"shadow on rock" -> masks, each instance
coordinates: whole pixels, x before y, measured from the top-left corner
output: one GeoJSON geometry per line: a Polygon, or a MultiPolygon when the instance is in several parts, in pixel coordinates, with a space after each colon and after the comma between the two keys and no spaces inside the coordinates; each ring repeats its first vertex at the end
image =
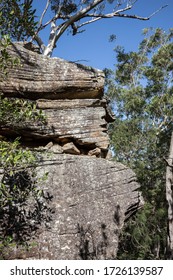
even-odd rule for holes
{"type": "Polygon", "coordinates": [[[38,187],[38,183],[36,177],[33,170],[23,170],[19,171],[15,171],[10,173],[5,173],[1,181],[0,204],[0,259],[8,259],[8,248],[10,252],[10,248],[21,245],[27,249],[31,240],[34,240],[41,227],[49,228],[49,225],[52,220],[53,213],[54,213],[53,209],[49,205],[52,200],[53,196],[51,196],[49,192],[45,193],[38,187]]]}

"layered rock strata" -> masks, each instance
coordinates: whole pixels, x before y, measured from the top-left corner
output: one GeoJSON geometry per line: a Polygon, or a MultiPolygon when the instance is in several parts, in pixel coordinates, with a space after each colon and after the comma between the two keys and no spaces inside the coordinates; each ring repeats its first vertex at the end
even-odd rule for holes
{"type": "Polygon", "coordinates": [[[41,187],[44,192],[49,194],[50,200],[49,207],[51,211],[51,216],[48,222],[48,226],[41,225],[35,235],[36,243],[29,251],[23,252],[18,248],[11,253],[13,258],[36,259],[107,259],[116,258],[118,243],[118,237],[125,220],[140,207],[141,199],[135,174],[130,169],[119,163],[110,160],[109,143],[109,137],[107,133],[108,123],[113,121],[114,117],[104,96],[104,75],[102,71],[56,58],[48,58],[25,48],[22,43],[16,43],[8,49],[9,55],[20,57],[20,65],[8,70],[8,76],[4,81],[0,81],[0,90],[5,96],[13,100],[25,99],[34,104],[36,110],[41,110],[46,119],[43,123],[31,121],[27,121],[19,124],[2,123],[0,127],[0,135],[7,137],[20,136],[24,148],[28,147],[37,151],[41,158],[37,166],[37,172],[40,176],[48,173],[48,178],[41,187]]]}

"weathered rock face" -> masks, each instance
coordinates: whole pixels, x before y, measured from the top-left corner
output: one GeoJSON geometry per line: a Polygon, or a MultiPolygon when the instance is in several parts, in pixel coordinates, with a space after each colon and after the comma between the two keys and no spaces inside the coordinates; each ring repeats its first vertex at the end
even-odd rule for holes
{"type": "Polygon", "coordinates": [[[43,159],[38,164],[37,171],[40,176],[48,172],[48,178],[41,188],[49,194],[50,200],[49,206],[51,214],[46,228],[43,224],[36,233],[36,245],[26,252],[17,249],[11,253],[11,258],[36,259],[110,259],[116,257],[119,233],[123,226],[124,222],[133,212],[137,210],[141,202],[135,175],[132,171],[123,165],[107,159],[108,155],[109,139],[107,132],[107,123],[114,120],[108,107],[107,100],[103,98],[104,74],[100,71],[55,58],[51,59],[27,50],[20,43],[12,46],[9,50],[12,55],[18,55],[21,59],[22,66],[10,70],[7,80],[0,83],[0,89],[8,98],[25,98],[35,103],[37,109],[42,109],[47,121],[43,126],[33,122],[27,122],[10,126],[10,123],[1,125],[0,130],[1,135],[22,135],[23,145],[36,149],[43,159]]]}
{"type": "Polygon", "coordinates": [[[52,154],[37,168],[43,173],[49,171],[48,179],[44,188],[53,198],[49,206],[55,211],[52,221],[49,224],[49,229],[41,228],[37,240],[39,246],[34,248],[24,256],[27,258],[59,259],[108,259],[115,258],[118,244],[118,236],[122,227],[124,220],[141,200],[137,191],[138,185],[135,178],[135,174],[123,165],[103,159],[99,159],[87,156],[77,156],[57,154],[52,154]]]}
{"type": "Polygon", "coordinates": [[[102,71],[78,64],[72,62],[68,62],[59,58],[48,58],[28,50],[24,48],[22,43],[17,43],[12,45],[9,49],[11,56],[20,58],[21,67],[10,69],[8,77],[1,85],[0,89],[7,96],[23,97],[31,99],[45,98],[48,99],[65,99],[90,98],[88,99],[96,98],[100,98],[103,94],[104,76],[102,71]]]}
{"type": "Polygon", "coordinates": [[[99,147],[105,156],[109,145],[109,139],[107,133],[107,122],[115,120],[109,111],[107,102],[103,97],[104,76],[102,72],[89,67],[65,61],[58,58],[48,58],[23,48],[22,44],[18,43],[9,47],[9,52],[13,57],[17,56],[20,60],[21,65],[8,70],[8,75],[6,80],[0,82],[0,91],[7,97],[22,98],[29,99],[32,103],[36,104],[37,109],[41,109],[46,117],[46,124],[42,125],[35,122],[22,122],[16,126],[8,124],[1,125],[0,133],[5,135],[10,134],[18,135],[29,138],[31,142],[35,138],[47,141],[52,140],[61,144],[65,142],[72,142],[80,149],[82,154],[86,154],[90,150],[99,147]]]}

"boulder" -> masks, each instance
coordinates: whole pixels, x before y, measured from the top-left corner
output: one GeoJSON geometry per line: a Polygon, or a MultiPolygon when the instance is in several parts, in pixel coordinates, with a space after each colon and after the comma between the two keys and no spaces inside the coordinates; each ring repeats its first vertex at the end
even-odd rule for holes
{"type": "MultiPolygon", "coordinates": [[[[8,68],[8,75],[5,81],[0,80],[0,90],[6,98],[13,100],[23,99],[29,101],[37,111],[41,110],[45,118],[43,122],[25,120],[21,123],[0,121],[0,139],[9,138],[16,136],[21,136],[23,148],[29,148],[36,151],[39,156],[36,169],[38,177],[48,174],[48,179],[39,185],[49,203],[42,210],[46,209],[46,223],[40,222],[39,226],[35,227],[34,234],[29,242],[34,240],[35,245],[25,252],[20,246],[11,250],[9,258],[38,259],[115,259],[118,245],[118,238],[125,221],[141,207],[142,201],[134,172],[122,164],[112,160],[109,148],[109,137],[107,131],[109,123],[115,120],[109,106],[109,100],[103,96],[104,90],[104,75],[102,71],[93,68],[63,60],[59,58],[47,58],[36,52],[30,50],[22,43],[15,43],[7,49],[11,56],[20,58],[21,63],[12,69],[8,68]]],[[[3,167],[0,167],[2,178],[3,176],[3,167]]],[[[45,217],[40,212],[41,217],[45,217]]]]}

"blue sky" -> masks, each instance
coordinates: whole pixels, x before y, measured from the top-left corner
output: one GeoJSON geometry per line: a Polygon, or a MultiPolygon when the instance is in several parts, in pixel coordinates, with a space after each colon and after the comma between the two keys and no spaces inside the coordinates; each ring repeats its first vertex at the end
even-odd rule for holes
{"type": "MultiPolygon", "coordinates": [[[[163,28],[166,32],[169,28],[173,28],[173,0],[138,0],[134,8],[129,12],[132,14],[137,14],[141,16],[148,16],[158,9],[160,7],[168,4],[168,7],[162,10],[148,21],[142,21],[130,19],[117,18],[111,19],[105,19],[89,25],[85,26],[86,31],[75,36],[64,34],[57,43],[57,47],[54,51],[53,56],[61,57],[61,58],[72,61],[80,61],[80,63],[100,69],[109,68],[113,69],[116,62],[115,57],[114,49],[116,45],[123,45],[127,51],[133,51],[138,49],[138,45],[142,38],[142,29],[149,27],[158,27],[163,28]],[[111,34],[115,34],[117,38],[113,43],[108,42],[111,34]]],[[[39,14],[47,1],[46,0],[34,1],[39,14]]],[[[47,35],[45,30],[42,36],[46,37],[47,35]]]]}

